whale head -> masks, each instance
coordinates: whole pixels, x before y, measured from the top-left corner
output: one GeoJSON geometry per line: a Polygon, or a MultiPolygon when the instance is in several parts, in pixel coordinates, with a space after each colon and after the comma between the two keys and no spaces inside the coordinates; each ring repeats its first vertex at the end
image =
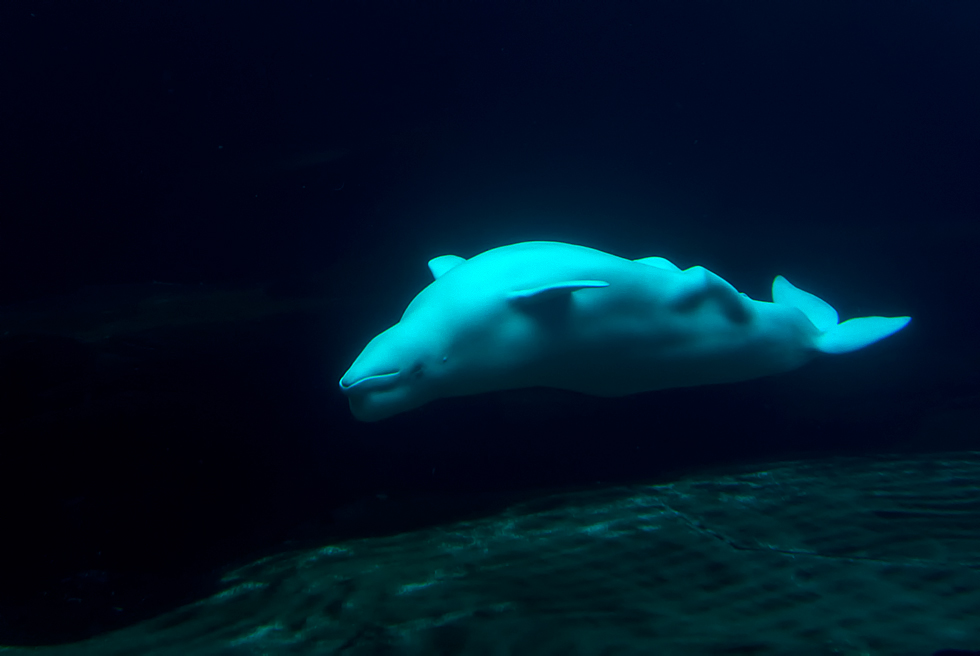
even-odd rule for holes
{"type": "Polygon", "coordinates": [[[438,347],[438,336],[411,324],[399,323],[373,338],[339,381],[340,389],[348,398],[352,414],[359,420],[369,422],[378,421],[423,405],[439,397],[439,384],[445,377],[448,358],[438,347]]]}

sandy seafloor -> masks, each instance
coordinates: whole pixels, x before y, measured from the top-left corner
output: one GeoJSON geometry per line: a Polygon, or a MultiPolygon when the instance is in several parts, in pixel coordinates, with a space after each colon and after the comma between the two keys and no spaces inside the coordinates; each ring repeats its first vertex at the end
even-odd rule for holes
{"type": "Polygon", "coordinates": [[[361,539],[267,557],[226,574],[224,592],[137,625],[80,643],[46,648],[1,650],[10,654],[66,655],[451,654],[931,654],[940,649],[976,647],[980,605],[980,453],[966,452],[917,457],[835,458],[774,463],[692,476],[667,483],[558,493],[519,503],[494,516],[381,538],[361,539]]]}

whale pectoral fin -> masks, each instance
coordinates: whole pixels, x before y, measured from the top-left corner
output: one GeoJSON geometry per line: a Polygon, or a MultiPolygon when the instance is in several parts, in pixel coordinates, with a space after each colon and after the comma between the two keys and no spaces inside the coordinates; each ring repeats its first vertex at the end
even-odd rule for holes
{"type": "Polygon", "coordinates": [[[589,280],[575,280],[562,282],[530,289],[510,292],[507,296],[509,302],[522,305],[542,303],[562,298],[568,298],[574,292],[582,289],[608,287],[609,283],[605,281],[589,280]]]}
{"type": "Polygon", "coordinates": [[[782,276],[776,276],[773,285],[773,302],[794,307],[800,310],[821,333],[814,338],[814,347],[823,353],[834,354],[846,353],[863,348],[897,332],[906,326],[911,318],[907,316],[899,317],[884,317],[874,316],[857,318],[838,323],[839,316],[836,310],[825,301],[814,295],[797,288],[782,276]]]}
{"type": "Polygon", "coordinates": [[[700,266],[696,266],[682,271],[686,278],[685,291],[674,300],[673,307],[677,310],[683,312],[690,312],[699,309],[704,303],[711,302],[716,303],[728,319],[737,323],[744,323],[750,320],[751,316],[746,304],[747,297],[741,294],[729,283],[716,274],[700,266]]]}
{"type": "Polygon", "coordinates": [[[453,255],[445,255],[431,259],[427,264],[435,280],[437,279],[453,268],[466,261],[465,258],[453,255]]]}
{"type": "Polygon", "coordinates": [[[648,257],[634,260],[634,262],[643,264],[664,270],[675,272],[680,272],[681,269],[665,258],[659,257],[648,257]]]}

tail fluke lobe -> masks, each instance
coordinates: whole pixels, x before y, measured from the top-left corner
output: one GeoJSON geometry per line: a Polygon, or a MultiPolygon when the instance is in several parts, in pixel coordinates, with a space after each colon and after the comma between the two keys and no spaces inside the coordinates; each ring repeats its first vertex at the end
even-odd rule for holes
{"type": "Polygon", "coordinates": [[[910,322],[911,317],[880,317],[876,316],[851,319],[838,324],[838,314],[834,308],[821,299],[794,286],[782,276],[777,276],[773,284],[773,303],[794,307],[800,310],[821,333],[814,340],[815,347],[823,353],[834,354],[845,353],[863,348],[893,334],[906,326],[910,322]]]}
{"type": "Polygon", "coordinates": [[[804,313],[811,322],[821,331],[827,330],[838,324],[839,317],[837,312],[830,304],[816,296],[800,289],[791,284],[787,279],[780,275],[775,278],[772,287],[773,302],[780,305],[786,305],[797,308],[804,313]]]}
{"type": "Polygon", "coordinates": [[[816,348],[824,353],[833,354],[845,353],[860,349],[891,335],[905,327],[910,322],[910,317],[883,317],[873,316],[848,320],[822,333],[815,341],[816,348]]]}

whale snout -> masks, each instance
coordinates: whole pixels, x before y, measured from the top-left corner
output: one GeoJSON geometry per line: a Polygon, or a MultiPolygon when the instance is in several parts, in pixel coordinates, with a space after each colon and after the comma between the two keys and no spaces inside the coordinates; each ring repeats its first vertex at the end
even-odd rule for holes
{"type": "Polygon", "coordinates": [[[361,421],[377,421],[419,406],[432,398],[431,385],[424,374],[425,368],[422,362],[425,352],[419,349],[427,344],[417,332],[399,323],[371,340],[339,381],[340,390],[347,398],[354,416],[361,421]]]}
{"type": "Polygon", "coordinates": [[[400,362],[397,358],[397,325],[372,339],[340,379],[339,384],[341,391],[349,397],[375,391],[389,389],[397,385],[401,378],[401,369],[400,362]]]}
{"type": "Polygon", "coordinates": [[[339,385],[342,392],[348,396],[355,394],[388,389],[397,385],[400,377],[400,371],[396,370],[391,372],[369,375],[362,375],[352,374],[350,369],[339,381],[339,385]]]}
{"type": "Polygon", "coordinates": [[[411,385],[402,384],[406,380],[399,371],[358,377],[345,375],[339,382],[340,389],[347,398],[353,415],[359,420],[369,422],[381,420],[415,407],[421,404],[414,393],[411,385]]]}
{"type": "Polygon", "coordinates": [[[375,358],[367,357],[362,355],[340,379],[339,386],[342,393],[347,397],[353,416],[362,421],[377,421],[399,413],[413,406],[413,387],[409,382],[411,377],[403,374],[401,368],[393,367],[391,362],[378,362],[375,358]]]}

